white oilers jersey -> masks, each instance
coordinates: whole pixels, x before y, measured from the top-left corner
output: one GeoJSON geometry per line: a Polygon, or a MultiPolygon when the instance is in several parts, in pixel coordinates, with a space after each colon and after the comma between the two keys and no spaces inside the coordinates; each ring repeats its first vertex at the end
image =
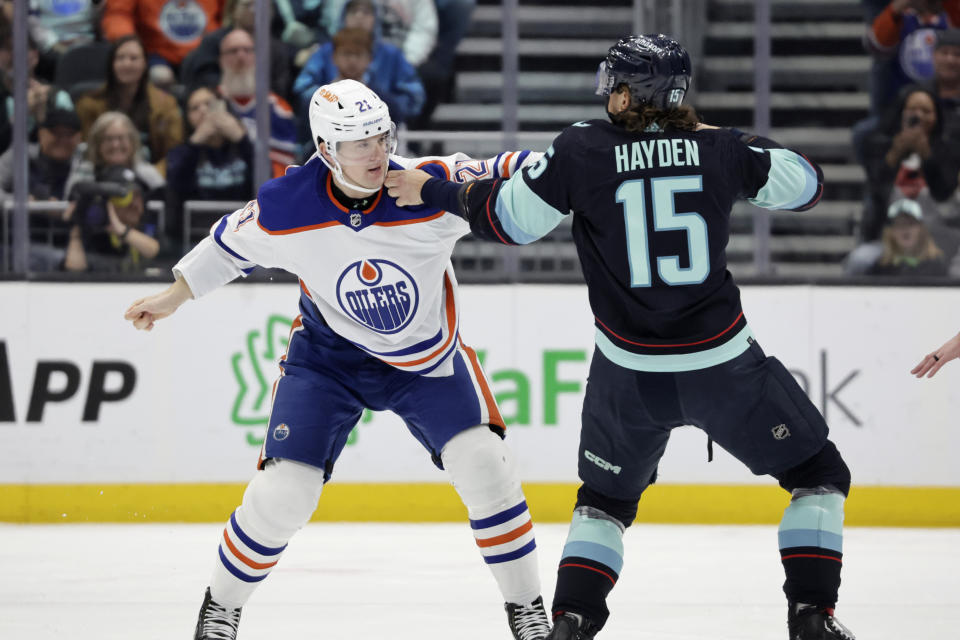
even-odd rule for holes
{"type": "MultiPolygon", "coordinates": [[[[214,224],[209,235],[175,265],[173,273],[184,278],[196,298],[260,266],[286,269],[300,278],[302,291],[320,314],[316,320],[367,353],[402,370],[437,376],[452,374],[451,357],[458,343],[459,311],[456,283],[450,258],[457,239],[470,232],[468,223],[459,216],[424,206],[400,207],[383,190],[371,196],[365,209],[349,210],[338,202],[332,195],[332,175],[316,155],[305,166],[289,168],[286,175],[263,184],[255,200],[214,224]]],[[[461,182],[490,177],[508,177],[520,167],[537,161],[542,154],[522,151],[502,154],[487,160],[473,160],[464,155],[411,159],[391,156],[390,169],[420,168],[436,176],[461,182]]]]}

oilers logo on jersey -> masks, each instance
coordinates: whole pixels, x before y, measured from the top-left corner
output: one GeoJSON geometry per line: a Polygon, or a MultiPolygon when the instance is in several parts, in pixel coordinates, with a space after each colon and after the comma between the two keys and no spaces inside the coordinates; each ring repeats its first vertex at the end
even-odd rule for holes
{"type": "Polygon", "coordinates": [[[345,268],[338,279],[336,290],[338,302],[345,313],[354,320],[381,334],[391,334],[399,332],[409,325],[417,310],[419,299],[419,290],[412,276],[399,265],[384,259],[366,259],[354,262],[345,268]]]}

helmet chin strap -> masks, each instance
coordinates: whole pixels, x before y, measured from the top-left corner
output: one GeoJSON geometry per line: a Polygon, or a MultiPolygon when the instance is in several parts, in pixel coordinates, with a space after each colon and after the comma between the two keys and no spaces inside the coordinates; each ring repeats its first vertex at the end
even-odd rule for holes
{"type": "Polygon", "coordinates": [[[335,153],[328,148],[328,152],[331,156],[333,160],[333,164],[329,163],[324,155],[318,151],[321,160],[334,175],[339,183],[347,187],[369,195],[379,192],[383,186],[372,189],[364,187],[354,184],[346,179],[343,172],[342,167],[336,157],[335,153]]]}

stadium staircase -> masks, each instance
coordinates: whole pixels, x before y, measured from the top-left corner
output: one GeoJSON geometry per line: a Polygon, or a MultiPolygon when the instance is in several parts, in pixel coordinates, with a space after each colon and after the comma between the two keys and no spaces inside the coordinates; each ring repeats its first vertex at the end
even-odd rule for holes
{"type": "MultiPolygon", "coordinates": [[[[851,157],[850,126],[868,113],[869,60],[860,43],[864,28],[859,0],[772,0],[772,56],[771,137],[808,155],[823,165],[826,179],[825,197],[818,207],[804,214],[777,212],[771,215],[772,235],[770,243],[775,274],[788,277],[811,278],[841,274],[840,261],[855,244],[855,223],[859,216],[864,173],[851,157]]],[[[632,3],[622,0],[519,0],[519,147],[545,149],[550,135],[576,121],[604,116],[593,89],[596,66],[612,42],[632,28],[632,3]]],[[[707,123],[750,130],[753,120],[753,2],[746,0],[700,0],[702,39],[691,49],[703,52],[694,58],[695,74],[692,102],[707,123]]],[[[493,131],[501,129],[501,15],[501,5],[493,0],[479,0],[469,34],[458,48],[456,101],[440,105],[434,115],[433,129],[451,131],[493,131]]],[[[487,244],[463,242],[456,258],[458,273],[467,281],[498,280],[505,270],[519,273],[522,280],[577,280],[579,272],[568,229],[557,229],[548,240],[508,255],[487,244]]],[[[739,276],[753,275],[753,208],[744,204],[734,211],[733,235],[728,250],[732,271],[739,276]]],[[[501,141],[493,135],[487,140],[454,145],[475,154],[496,154],[501,141]]]]}

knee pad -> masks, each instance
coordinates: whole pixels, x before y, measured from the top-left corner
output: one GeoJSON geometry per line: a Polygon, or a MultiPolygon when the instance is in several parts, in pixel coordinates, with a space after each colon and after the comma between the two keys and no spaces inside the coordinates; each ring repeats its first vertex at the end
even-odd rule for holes
{"type": "Polygon", "coordinates": [[[584,509],[590,509],[584,512],[595,518],[604,517],[620,524],[624,529],[630,526],[636,517],[638,505],[638,500],[621,500],[608,497],[588,487],[584,484],[578,490],[575,512],[580,512],[584,509]]]}
{"type": "Polygon", "coordinates": [[[775,475],[781,486],[788,491],[793,492],[799,489],[806,489],[822,487],[834,489],[845,497],[849,494],[851,478],[849,469],[832,441],[828,440],[823,448],[816,454],[802,463],[784,472],[775,475]]]}
{"type": "Polygon", "coordinates": [[[482,425],[468,429],[453,437],[444,447],[441,453],[443,465],[460,497],[469,510],[484,510],[498,505],[508,498],[514,498],[522,492],[515,461],[511,452],[502,439],[486,426],[482,425]]]}
{"type": "Polygon", "coordinates": [[[273,459],[255,476],[246,489],[241,507],[237,511],[237,518],[243,528],[264,542],[271,541],[285,544],[293,534],[308,522],[317,505],[324,483],[324,470],[306,464],[284,459],[273,459]]]}

